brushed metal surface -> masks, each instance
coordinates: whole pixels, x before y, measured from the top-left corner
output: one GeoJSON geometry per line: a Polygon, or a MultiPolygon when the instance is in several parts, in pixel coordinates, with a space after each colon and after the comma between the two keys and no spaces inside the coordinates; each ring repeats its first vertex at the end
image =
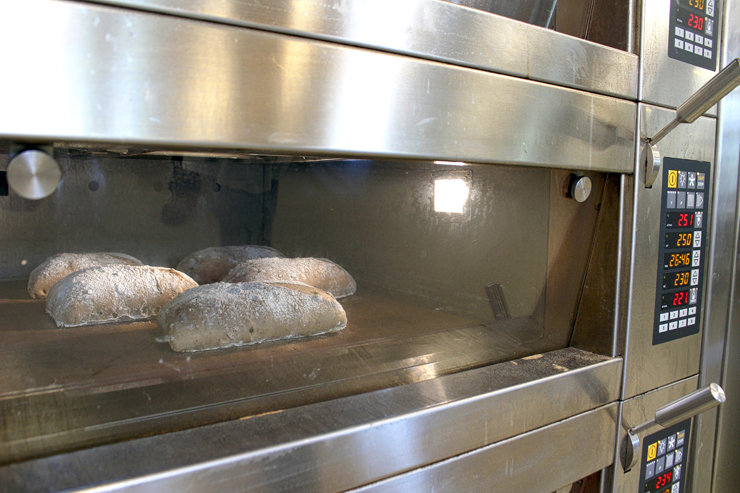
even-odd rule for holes
{"type": "MultiPolygon", "coordinates": [[[[712,324],[704,342],[705,352],[702,367],[707,379],[716,377],[721,370],[721,383],[727,391],[728,401],[719,412],[717,419],[715,454],[712,488],[716,493],[729,493],[735,490],[740,482],[740,468],[736,467],[740,459],[740,356],[740,270],[738,238],[738,209],[731,206],[733,187],[737,187],[740,160],[740,90],[736,89],[720,103],[718,130],[718,163],[722,172],[727,174],[727,181],[717,193],[723,192],[721,217],[717,218],[717,241],[721,241],[717,248],[717,268],[712,271],[717,278],[717,285],[714,289],[717,306],[705,323],[712,324]],[[731,267],[733,271],[732,284],[729,290],[726,268],[731,267]],[[729,235],[733,235],[734,244],[728,253],[731,242],[729,235]],[[723,351],[722,368],[717,365],[723,351]],[[729,313],[724,308],[729,300],[729,313]],[[716,274],[717,269],[722,271],[721,275],[716,274]]],[[[723,49],[725,59],[732,59],[740,56],[740,2],[736,0],[727,0],[726,11],[727,19],[723,49]]],[[[708,484],[705,478],[710,469],[697,469],[697,484],[702,485],[708,484]]],[[[702,437],[714,430],[714,420],[702,421],[702,437]]],[[[708,465],[712,441],[707,439],[706,453],[699,453],[703,465],[708,465]]],[[[709,307],[715,308],[715,299],[709,307]]]]}
{"type": "MultiPolygon", "coordinates": [[[[618,444],[623,438],[629,429],[654,418],[656,412],[659,408],[696,390],[698,379],[694,376],[627,400],[622,403],[622,415],[617,440],[618,444]]],[[[639,464],[625,473],[618,461],[610,468],[614,478],[613,489],[614,493],[632,493],[640,491],[640,479],[641,469],[639,464]]],[[[644,447],[644,437],[656,431],[652,429],[637,434],[644,447]]],[[[692,428],[691,441],[695,440],[694,431],[692,428]]],[[[639,456],[642,451],[638,450],[634,452],[639,456]]]]}
{"type": "Polygon", "coordinates": [[[262,29],[348,44],[435,60],[631,99],[637,96],[637,59],[636,55],[495,15],[436,0],[408,0],[400,4],[391,0],[283,0],[278,2],[213,0],[102,0],[96,2],[262,29]]]}
{"type": "Polygon", "coordinates": [[[424,491],[446,492],[475,491],[548,492],[558,490],[611,464],[613,460],[614,431],[617,424],[618,405],[615,403],[601,408],[461,456],[367,486],[353,491],[365,493],[424,491]],[[553,467],[543,467],[544,464],[558,465],[553,467]]]}
{"type": "Polygon", "coordinates": [[[13,192],[26,199],[37,200],[45,198],[54,193],[61,179],[61,170],[54,158],[45,152],[35,149],[28,149],[13,157],[10,161],[7,168],[7,177],[8,185],[13,192]]]}
{"type": "MultiPolygon", "coordinates": [[[[651,188],[642,187],[644,170],[643,166],[637,166],[635,178],[633,249],[629,323],[626,352],[624,398],[628,398],[692,375],[698,373],[701,347],[701,333],[658,345],[653,347],[652,340],[655,306],[658,247],[662,185],[660,177],[651,188]]],[[[679,127],[657,144],[661,156],[714,162],[714,138],[716,121],[712,118],[702,117],[692,124],[679,127]]],[[[642,135],[653,134],[673,118],[673,111],[646,105],[640,105],[642,135]]]]}
{"type": "MultiPolygon", "coordinates": [[[[573,349],[566,349],[421,382],[189,430],[0,467],[0,482],[6,491],[50,491],[96,485],[95,491],[212,491],[215,484],[223,491],[338,491],[362,485],[486,446],[576,415],[573,419],[546,429],[542,443],[533,443],[531,436],[515,447],[522,459],[508,466],[524,482],[535,462],[526,458],[535,448],[548,451],[544,458],[555,460],[572,447],[574,435],[585,448],[564,474],[573,481],[609,464],[613,458],[618,393],[622,359],[612,359],[573,349]]],[[[558,476],[559,481],[566,485],[566,476],[558,476]]],[[[496,467],[500,475],[506,468],[496,467]]]]}
{"type": "MultiPolygon", "coordinates": [[[[740,91],[736,89],[719,103],[717,134],[713,210],[708,258],[707,302],[705,308],[702,358],[700,364],[699,385],[717,382],[728,387],[728,404],[717,411],[707,412],[695,419],[695,439],[693,445],[694,462],[690,478],[694,491],[732,492],[740,482],[740,471],[736,466],[740,457],[740,429],[737,424],[740,420],[738,412],[740,385],[737,378],[738,330],[735,277],[738,227],[738,175],[740,163],[740,91]]],[[[725,0],[725,18],[722,47],[722,64],[740,56],[740,2],[736,0],[725,0]]]]}
{"type": "Polygon", "coordinates": [[[635,103],[445,64],[233,26],[73,2],[32,0],[20,3],[2,3],[0,14],[5,18],[35,18],[32,27],[13,22],[0,32],[0,54],[24,76],[0,80],[0,138],[28,141],[103,142],[160,147],[241,149],[297,155],[370,156],[440,159],[628,172],[633,169],[635,103]],[[34,42],[18,44],[19,35],[34,42]]]}
{"type": "MultiPolygon", "coordinates": [[[[640,83],[638,98],[641,102],[676,108],[684,102],[714,76],[716,72],[699,67],[668,57],[669,25],[671,0],[652,0],[642,2],[641,43],[639,62],[639,73],[640,83]]],[[[716,106],[707,111],[707,115],[716,116],[716,106]]],[[[720,16],[716,22],[721,23],[720,16]]],[[[718,31],[722,26],[717,26],[718,31]]],[[[656,129],[651,135],[660,129],[656,129]]]]}

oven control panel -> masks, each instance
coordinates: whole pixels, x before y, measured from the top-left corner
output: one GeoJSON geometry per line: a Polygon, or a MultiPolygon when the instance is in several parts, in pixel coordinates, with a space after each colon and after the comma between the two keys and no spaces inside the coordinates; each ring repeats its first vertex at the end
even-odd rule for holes
{"type": "Polygon", "coordinates": [[[719,26],[716,20],[721,14],[720,0],[671,0],[671,7],[668,52],[668,57],[713,71],[716,69],[719,47],[719,26]]]}
{"type": "Polygon", "coordinates": [[[710,173],[710,163],[665,157],[663,161],[663,178],[656,300],[656,305],[652,344],[656,345],[698,333],[700,325],[702,286],[706,261],[705,252],[708,215],[708,197],[710,173]]]}
{"type": "Polygon", "coordinates": [[[659,431],[646,437],[642,442],[641,477],[640,493],[681,493],[686,491],[685,482],[685,476],[687,469],[687,461],[691,419],[687,419],[681,423],[659,431]]]}

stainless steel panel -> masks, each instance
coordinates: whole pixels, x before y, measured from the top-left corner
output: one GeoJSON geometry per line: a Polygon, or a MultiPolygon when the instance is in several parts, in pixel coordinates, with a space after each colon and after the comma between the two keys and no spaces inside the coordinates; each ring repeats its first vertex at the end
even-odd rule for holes
{"type": "Polygon", "coordinates": [[[435,0],[407,0],[401,3],[390,0],[283,0],[278,2],[213,0],[102,0],[95,3],[116,5],[286,33],[366,47],[424,58],[612,95],[635,99],[637,94],[637,57],[631,54],[498,16],[435,0]]]}
{"type": "MultiPolygon", "coordinates": [[[[733,268],[736,264],[738,224],[737,208],[738,194],[738,176],[740,161],[740,90],[736,90],[719,103],[713,209],[714,213],[711,225],[712,236],[709,252],[709,272],[713,273],[708,279],[704,326],[703,349],[699,377],[699,386],[718,381],[728,389],[728,404],[715,411],[704,413],[695,420],[694,463],[692,469],[693,491],[733,492],[740,483],[740,470],[736,466],[740,458],[738,444],[740,433],[737,424],[740,420],[738,412],[740,384],[737,379],[740,370],[737,366],[739,327],[735,284],[737,276],[733,268]]],[[[740,0],[725,0],[726,6],[723,39],[723,62],[740,56],[740,0]]]]}
{"type": "Polygon", "coordinates": [[[630,172],[633,165],[635,107],[633,103],[459,67],[232,26],[72,2],[35,0],[19,3],[4,3],[0,8],[2,18],[34,18],[33,24],[11,23],[0,33],[0,54],[20,75],[0,80],[0,138],[34,141],[96,142],[190,149],[229,148],[303,155],[377,156],[505,163],[630,172]],[[34,42],[16,43],[21,37],[34,42]]]}
{"type": "MultiPolygon", "coordinates": [[[[716,71],[711,71],[668,57],[669,26],[670,12],[672,0],[642,1],[641,45],[639,67],[640,84],[638,98],[641,102],[676,108],[715,75],[716,71]]],[[[707,112],[708,115],[716,115],[716,106],[707,112]]]]}
{"type": "MultiPolygon", "coordinates": [[[[722,269],[722,276],[718,281],[718,288],[728,289],[718,300],[718,314],[710,313],[707,323],[715,322],[708,327],[702,371],[706,371],[706,379],[716,378],[721,369],[721,383],[727,391],[728,402],[719,411],[718,420],[702,420],[702,438],[706,437],[706,450],[700,451],[702,469],[697,468],[697,485],[707,484],[706,476],[710,473],[709,459],[714,451],[715,455],[712,488],[716,493],[729,493],[735,491],[740,483],[740,394],[740,299],[740,248],[738,244],[738,211],[740,206],[733,207],[731,203],[731,187],[738,184],[737,174],[740,160],[740,90],[736,89],[719,104],[717,161],[722,173],[728,174],[727,192],[722,195],[721,223],[718,217],[717,236],[723,242],[718,247],[718,269],[722,269]],[[728,286],[726,274],[729,267],[733,270],[732,285],[728,286]],[[713,451],[711,435],[716,421],[716,444],[713,451]],[[730,256],[726,250],[731,242],[728,237],[732,233],[734,240],[730,256]],[[729,301],[729,313],[723,311],[721,303],[729,301]],[[721,357],[722,367],[717,367],[721,357]]],[[[727,0],[725,36],[723,43],[724,58],[728,60],[740,57],[740,0],[727,0]]],[[[724,191],[724,186],[718,192],[724,191]]]]}
{"type": "MultiPolygon", "coordinates": [[[[637,166],[635,181],[633,247],[629,323],[626,354],[626,366],[624,396],[628,398],[692,375],[698,373],[701,347],[701,333],[655,346],[652,343],[657,276],[659,234],[662,182],[659,177],[651,188],[644,187],[644,166],[637,166]]],[[[702,117],[690,125],[681,125],[658,144],[661,156],[713,162],[714,150],[715,119],[702,117]]],[[[643,135],[652,135],[672,119],[674,112],[646,105],[640,105],[640,127],[643,135]]]]}
{"type": "MultiPolygon", "coordinates": [[[[165,435],[156,436],[0,467],[0,481],[5,491],[47,491],[97,485],[96,491],[212,491],[215,484],[221,491],[337,491],[359,486],[489,445],[612,402],[618,397],[622,361],[571,349],[564,349],[426,381],[165,435]]],[[[612,404],[586,414],[510,442],[497,450],[509,450],[510,444],[521,443],[530,454],[532,448],[546,450],[543,459],[556,460],[573,445],[573,436],[584,449],[573,455],[572,467],[557,477],[561,486],[608,465],[613,459],[617,405],[612,404]]],[[[498,468],[498,474],[518,471],[523,482],[536,461],[526,460],[498,468]]]]}
{"type": "MultiPolygon", "coordinates": [[[[696,390],[698,380],[696,376],[684,380],[625,401],[622,405],[622,415],[617,440],[617,446],[629,429],[654,418],[656,410],[665,405],[696,390]]],[[[614,479],[614,493],[632,493],[640,491],[640,480],[641,468],[639,464],[628,472],[624,472],[618,459],[612,467],[612,472],[614,479]]],[[[655,432],[655,428],[637,433],[643,446],[645,436],[655,432]]],[[[695,440],[694,430],[692,428],[691,441],[695,440]]],[[[639,455],[641,451],[634,452],[639,455]]]]}
{"type": "Polygon", "coordinates": [[[615,403],[503,442],[353,491],[366,493],[375,492],[439,491],[443,492],[504,491],[537,492],[556,491],[613,463],[614,430],[617,423],[618,405],[615,403]]]}

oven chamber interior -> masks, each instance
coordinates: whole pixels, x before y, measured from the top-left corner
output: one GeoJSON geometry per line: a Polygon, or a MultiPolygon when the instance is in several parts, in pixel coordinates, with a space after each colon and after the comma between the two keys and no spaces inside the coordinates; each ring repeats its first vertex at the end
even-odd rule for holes
{"type": "Polygon", "coordinates": [[[0,278],[0,411],[3,421],[0,457],[4,463],[259,414],[432,379],[462,371],[573,346],[610,353],[600,341],[613,340],[620,174],[579,172],[592,180],[592,194],[581,204],[566,195],[572,172],[533,167],[418,161],[292,158],[281,156],[204,157],[184,156],[124,156],[109,152],[59,148],[54,151],[64,177],[54,195],[39,201],[28,201],[12,194],[0,198],[0,278]],[[115,251],[133,255],[149,265],[174,267],[185,255],[213,245],[268,244],[290,257],[326,257],[347,269],[357,279],[357,293],[340,301],[347,313],[348,326],[338,334],[194,353],[175,353],[163,339],[154,321],[59,329],[45,312],[44,300],[31,300],[25,289],[30,271],[48,257],[59,252],[115,251]],[[440,212],[441,182],[453,180],[464,190],[461,212],[440,212]]]}

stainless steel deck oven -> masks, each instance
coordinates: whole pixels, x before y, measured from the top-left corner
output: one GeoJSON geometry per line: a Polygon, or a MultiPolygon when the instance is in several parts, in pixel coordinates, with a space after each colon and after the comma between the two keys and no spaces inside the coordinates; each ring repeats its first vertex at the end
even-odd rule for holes
{"type": "Polygon", "coordinates": [[[1,6],[0,50],[9,70],[0,85],[0,231],[0,484],[12,491],[113,490],[376,491],[644,491],[659,458],[645,456],[660,432],[683,440],[681,461],[673,443],[671,467],[683,466],[677,491],[699,491],[713,480],[698,466],[714,460],[712,420],[641,432],[640,463],[626,468],[619,462],[623,437],[662,406],[709,382],[700,365],[713,289],[729,266],[714,261],[718,221],[734,221],[736,175],[715,160],[716,108],[655,143],[660,166],[655,177],[646,177],[644,142],[673,119],[676,108],[724,66],[721,31],[732,0],[696,5],[693,0],[595,7],[572,1],[543,6],[529,14],[507,12],[496,1],[465,5],[432,0],[263,2],[138,0],[100,1],[31,0],[1,6]],[[25,290],[30,272],[49,256],[62,252],[123,252],[154,266],[174,267],[188,254],[214,245],[269,245],[289,257],[325,257],[343,266],[357,280],[357,293],[341,300],[349,324],[337,334],[194,353],[174,353],[154,321],[60,328],[25,290]]]}

